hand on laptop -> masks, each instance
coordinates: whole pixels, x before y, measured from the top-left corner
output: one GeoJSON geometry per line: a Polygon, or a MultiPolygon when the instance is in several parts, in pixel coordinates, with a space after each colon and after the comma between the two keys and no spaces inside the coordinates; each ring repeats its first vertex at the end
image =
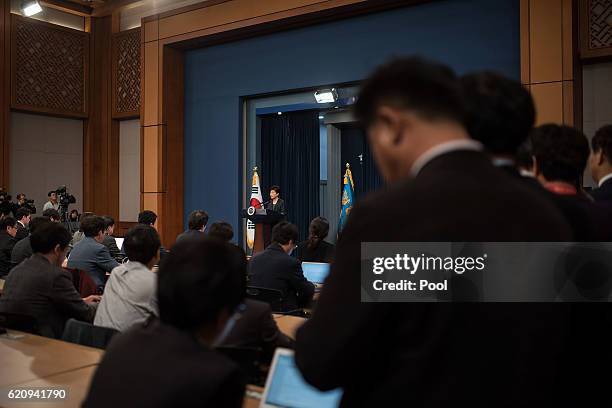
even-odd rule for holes
{"type": "Polygon", "coordinates": [[[99,295],[91,295],[83,299],[83,301],[88,304],[90,304],[99,303],[101,299],[101,296],[99,295]]]}

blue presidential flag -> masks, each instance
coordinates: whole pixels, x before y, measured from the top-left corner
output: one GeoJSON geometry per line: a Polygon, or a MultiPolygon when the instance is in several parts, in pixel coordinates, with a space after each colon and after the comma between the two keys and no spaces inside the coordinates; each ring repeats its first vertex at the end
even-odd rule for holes
{"type": "Polygon", "coordinates": [[[339,224],[338,229],[339,233],[343,228],[346,223],[353,206],[353,199],[354,185],[351,173],[348,162],[346,165],[347,168],[344,176],[343,183],[342,204],[339,224]]]}

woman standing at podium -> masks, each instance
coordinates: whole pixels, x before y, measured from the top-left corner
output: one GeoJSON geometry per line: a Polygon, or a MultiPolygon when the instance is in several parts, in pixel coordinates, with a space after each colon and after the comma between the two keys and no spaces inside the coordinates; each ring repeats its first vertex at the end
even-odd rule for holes
{"type": "Polygon", "coordinates": [[[286,211],[285,204],[284,200],[280,198],[280,187],[274,184],[270,189],[270,199],[266,207],[267,210],[272,210],[277,212],[286,217],[286,211]]]}

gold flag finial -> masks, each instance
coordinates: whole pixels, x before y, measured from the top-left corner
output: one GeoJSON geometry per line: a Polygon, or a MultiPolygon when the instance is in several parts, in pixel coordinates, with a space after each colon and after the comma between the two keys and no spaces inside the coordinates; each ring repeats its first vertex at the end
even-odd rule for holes
{"type": "Polygon", "coordinates": [[[257,171],[258,169],[257,165],[256,167],[255,165],[253,168],[253,171],[257,171]]]}
{"type": "Polygon", "coordinates": [[[349,169],[350,167],[349,163],[347,161],[346,166],[346,168],[349,169]]]}

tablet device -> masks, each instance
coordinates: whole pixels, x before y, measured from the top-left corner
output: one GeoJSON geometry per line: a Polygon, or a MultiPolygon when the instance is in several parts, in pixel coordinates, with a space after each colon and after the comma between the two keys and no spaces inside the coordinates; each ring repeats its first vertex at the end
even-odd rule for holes
{"type": "Polygon", "coordinates": [[[315,284],[322,284],[328,275],[330,270],[330,263],[306,262],[302,262],[302,268],[305,278],[309,281],[315,284]]]}

